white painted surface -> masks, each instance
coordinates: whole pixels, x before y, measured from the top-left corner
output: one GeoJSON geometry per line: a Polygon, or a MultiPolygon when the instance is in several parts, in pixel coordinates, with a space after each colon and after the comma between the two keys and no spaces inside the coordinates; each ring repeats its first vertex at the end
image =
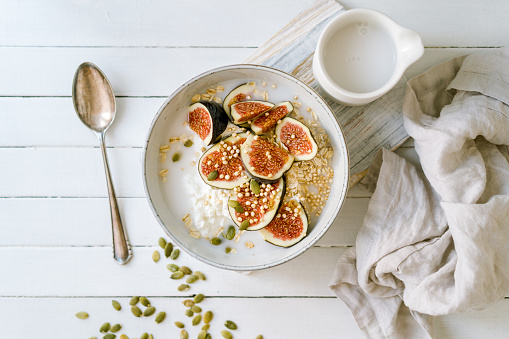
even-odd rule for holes
{"type": "MultiPolygon", "coordinates": [[[[223,321],[231,318],[240,326],[235,338],[254,338],[258,333],[270,338],[362,338],[349,311],[326,287],[338,255],[354,243],[371,195],[354,186],[342,210],[329,232],[313,248],[293,261],[270,270],[244,275],[208,267],[183,253],[175,263],[204,271],[209,280],[197,282],[187,293],[178,292],[165,267],[166,259],[153,264],[151,255],[162,232],[145,201],[141,178],[140,154],[150,122],[164,99],[184,81],[210,68],[240,62],[302,10],[312,4],[312,0],[249,1],[245,0],[206,1],[202,0],[176,1],[107,1],[84,0],[4,2],[0,6],[0,205],[0,338],[86,338],[99,335],[98,329],[104,321],[123,323],[126,335],[136,337],[148,330],[157,338],[178,338],[173,321],[181,320],[191,327],[180,302],[185,294],[202,292],[209,296],[202,306],[217,313],[210,332],[217,338],[223,321]],[[111,168],[124,220],[134,247],[134,260],[126,266],[118,266],[111,257],[109,216],[103,170],[95,136],[84,128],[75,116],[70,97],[72,77],[77,66],[84,61],[96,62],[109,77],[118,96],[118,116],[107,136],[111,168]],[[154,305],[169,314],[164,324],[156,325],[153,320],[133,318],[128,309],[128,297],[141,294],[150,296],[154,305]],[[90,312],[90,319],[82,321],[72,316],[81,309],[90,312]],[[118,313],[111,308],[111,299],[118,299],[125,308],[118,313]]],[[[408,78],[452,57],[509,44],[507,13],[509,5],[506,1],[395,1],[391,2],[346,0],[341,3],[347,8],[362,7],[381,10],[401,24],[419,32],[427,48],[424,57],[407,71],[408,78]]],[[[449,315],[436,319],[437,338],[505,338],[509,330],[509,302],[508,298],[482,312],[470,315],[449,315]]],[[[418,165],[412,141],[408,141],[397,152],[418,165]]],[[[190,332],[194,338],[198,332],[195,327],[190,332]]]]}

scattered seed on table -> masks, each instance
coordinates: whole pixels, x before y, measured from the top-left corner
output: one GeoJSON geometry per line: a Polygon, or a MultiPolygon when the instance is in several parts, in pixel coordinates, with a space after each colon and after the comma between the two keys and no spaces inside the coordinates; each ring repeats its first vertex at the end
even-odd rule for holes
{"type": "Polygon", "coordinates": [[[156,308],[151,306],[149,307],[148,307],[144,310],[143,315],[146,317],[150,316],[155,313],[156,308]]]}
{"type": "Polygon", "coordinates": [[[193,273],[191,269],[186,266],[181,266],[180,268],[180,272],[181,270],[184,274],[188,275],[191,275],[193,273]]]}
{"type": "Polygon", "coordinates": [[[151,305],[149,301],[146,297],[140,297],[139,300],[142,305],[146,307],[152,306],[151,305]]]}
{"type": "Polygon", "coordinates": [[[212,338],[210,334],[211,333],[207,333],[206,337],[204,338],[207,339],[212,339],[212,338]]]}
{"type": "Polygon", "coordinates": [[[115,310],[119,311],[121,310],[121,306],[119,302],[115,300],[112,300],[112,305],[115,310]]]}
{"type": "Polygon", "coordinates": [[[171,272],[175,272],[179,271],[179,266],[178,266],[174,264],[168,264],[167,267],[167,269],[171,271],[171,272]]]}
{"type": "Polygon", "coordinates": [[[148,339],[149,336],[148,333],[144,332],[146,333],[143,333],[140,337],[140,339],[148,339]]]}
{"type": "Polygon", "coordinates": [[[203,319],[206,324],[208,324],[213,318],[213,313],[209,310],[204,313],[203,319]]]}
{"type": "Polygon", "coordinates": [[[177,271],[173,273],[170,277],[172,279],[176,279],[174,280],[180,279],[184,277],[184,273],[181,271],[177,271]]]}
{"type": "Polygon", "coordinates": [[[129,339],[129,337],[127,335],[123,334],[120,336],[120,339],[129,339]]]}
{"type": "Polygon", "coordinates": [[[206,279],[205,275],[201,272],[199,271],[195,271],[194,274],[195,275],[201,280],[206,280],[206,279]]]}
{"type": "Polygon", "coordinates": [[[233,338],[232,334],[228,331],[227,330],[223,330],[222,329],[221,334],[223,337],[223,338],[227,339],[231,339],[233,338]]]}
{"type": "Polygon", "coordinates": [[[160,255],[158,251],[154,251],[152,255],[152,258],[155,263],[157,263],[160,259],[160,255]]]}
{"type": "Polygon", "coordinates": [[[113,333],[115,333],[119,331],[122,327],[120,324],[116,324],[112,326],[110,330],[113,333]]]}
{"type": "Polygon", "coordinates": [[[184,306],[189,307],[190,307],[194,306],[195,302],[192,300],[186,299],[188,300],[185,300],[182,302],[184,306]]]}
{"type": "Polygon", "coordinates": [[[203,294],[196,294],[198,295],[194,296],[194,300],[193,298],[194,303],[200,303],[202,300],[203,302],[204,296],[203,294]]]}
{"type": "Polygon", "coordinates": [[[236,330],[237,328],[237,326],[233,321],[229,320],[228,320],[224,322],[225,327],[226,327],[231,330],[236,330]]]}
{"type": "Polygon", "coordinates": [[[136,306],[132,306],[131,309],[132,314],[136,316],[137,317],[141,317],[142,313],[142,311],[136,306]]]}
{"type": "Polygon", "coordinates": [[[207,332],[206,330],[201,330],[198,335],[197,339],[205,339],[207,332]]]}
{"type": "Polygon", "coordinates": [[[184,328],[185,326],[182,322],[178,321],[174,322],[175,326],[179,328],[184,328]]]}
{"type": "Polygon", "coordinates": [[[185,292],[183,291],[188,291],[190,288],[191,287],[187,284],[182,284],[178,286],[178,291],[185,292]]]}
{"type": "Polygon", "coordinates": [[[191,284],[197,281],[198,279],[199,278],[195,275],[190,275],[186,280],[187,283],[191,284]]]}
{"type": "Polygon", "coordinates": [[[263,339],[263,335],[259,335],[254,339],[263,339]]]}
{"type": "Polygon", "coordinates": [[[78,312],[74,315],[79,319],[87,319],[89,316],[90,315],[86,312],[78,312]]]}
{"type": "Polygon", "coordinates": [[[191,309],[187,309],[185,312],[185,315],[189,317],[191,317],[195,314],[194,313],[191,309]]]}
{"type": "Polygon", "coordinates": [[[167,243],[167,242],[164,238],[160,237],[158,240],[158,242],[159,246],[163,249],[165,249],[165,247],[167,243]]]}
{"type": "Polygon", "coordinates": [[[166,317],[166,313],[163,311],[161,312],[159,312],[156,316],[155,321],[156,323],[160,323],[163,322],[166,317]]]}
{"type": "Polygon", "coordinates": [[[175,260],[179,257],[180,251],[179,249],[174,249],[171,254],[170,257],[170,259],[175,260]]]}
{"type": "Polygon", "coordinates": [[[180,339],[189,339],[189,336],[186,330],[182,330],[180,333],[180,339]]]}
{"type": "Polygon", "coordinates": [[[203,325],[201,329],[206,331],[210,328],[210,324],[206,323],[208,324],[203,325]]]}
{"type": "Polygon", "coordinates": [[[202,315],[199,314],[195,316],[192,320],[192,324],[193,326],[197,325],[201,322],[202,318],[202,315]]]}
{"type": "Polygon", "coordinates": [[[168,242],[165,247],[164,252],[165,250],[165,256],[166,258],[170,257],[171,253],[173,250],[173,244],[168,242]]]}
{"type": "Polygon", "coordinates": [[[107,333],[109,334],[105,334],[103,337],[103,339],[115,339],[116,337],[116,335],[112,333],[107,333]]]}
{"type": "Polygon", "coordinates": [[[199,306],[195,305],[191,307],[191,310],[195,313],[201,313],[202,311],[202,310],[199,306]]]}
{"type": "Polygon", "coordinates": [[[105,323],[101,326],[99,331],[102,333],[106,333],[110,330],[111,326],[110,323],[107,322],[105,323]]]}
{"type": "Polygon", "coordinates": [[[129,303],[131,306],[135,306],[138,302],[139,301],[139,297],[137,296],[133,296],[130,301],[129,303]]]}

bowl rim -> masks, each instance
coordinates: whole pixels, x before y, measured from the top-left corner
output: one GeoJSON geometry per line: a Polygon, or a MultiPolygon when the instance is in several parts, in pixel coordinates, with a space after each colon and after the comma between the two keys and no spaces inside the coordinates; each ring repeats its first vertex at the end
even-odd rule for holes
{"type": "Polygon", "coordinates": [[[325,100],[311,87],[296,77],[283,71],[267,66],[252,64],[232,64],[211,69],[195,76],[177,88],[163,103],[158,110],[151,123],[149,129],[142,151],[142,172],[144,189],[146,198],[153,213],[165,233],[182,249],[189,255],[198,260],[218,268],[236,271],[252,271],[264,269],[277,266],[287,262],[297,257],[305,252],[317,242],[325,233],[330,227],[337,217],[345,202],[349,186],[349,176],[350,170],[348,150],[344,132],[331,109],[325,100]],[[165,108],[171,100],[192,83],[206,76],[219,72],[237,69],[260,69],[274,73],[292,79],[307,90],[314,96],[323,107],[331,116],[336,123],[335,127],[338,129],[340,141],[343,145],[345,157],[345,165],[344,182],[338,203],[333,212],[333,217],[326,221],[324,227],[301,249],[276,261],[270,263],[248,266],[241,266],[222,264],[197,254],[189,249],[180,241],[166,228],[155,207],[150,194],[147,179],[147,151],[154,127],[165,108]]]}

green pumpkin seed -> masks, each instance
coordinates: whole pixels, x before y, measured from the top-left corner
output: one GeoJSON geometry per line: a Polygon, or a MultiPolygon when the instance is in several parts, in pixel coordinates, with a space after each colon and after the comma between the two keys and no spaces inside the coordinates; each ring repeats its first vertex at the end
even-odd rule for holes
{"type": "Polygon", "coordinates": [[[178,266],[174,264],[168,264],[167,267],[167,269],[171,271],[171,272],[175,272],[179,271],[179,266],[178,266]]]}
{"type": "Polygon", "coordinates": [[[206,337],[204,338],[207,339],[212,339],[212,338],[210,334],[211,333],[207,333],[206,337]]]}
{"type": "Polygon", "coordinates": [[[158,251],[154,251],[152,255],[152,258],[155,263],[157,263],[160,259],[160,255],[158,251]]]}
{"type": "Polygon", "coordinates": [[[246,230],[249,226],[250,222],[249,224],[249,220],[245,220],[240,224],[239,229],[240,230],[246,230]]]}
{"type": "Polygon", "coordinates": [[[191,309],[187,309],[185,312],[185,315],[189,317],[191,317],[195,314],[194,313],[191,309]]]}
{"type": "Polygon", "coordinates": [[[201,330],[198,335],[197,338],[198,339],[205,339],[207,332],[208,331],[202,330],[201,330]]]}
{"type": "Polygon", "coordinates": [[[180,158],[180,154],[179,153],[175,153],[174,155],[173,153],[172,160],[173,162],[177,162],[180,158]]]}
{"type": "Polygon", "coordinates": [[[164,250],[165,254],[165,255],[166,258],[170,257],[171,254],[173,250],[173,246],[172,243],[167,243],[164,250]]]}
{"type": "Polygon", "coordinates": [[[135,306],[138,302],[139,301],[139,297],[137,296],[133,296],[130,301],[129,303],[131,306],[135,306]]]}
{"type": "Polygon", "coordinates": [[[123,334],[120,336],[120,339],[129,339],[129,337],[127,335],[123,334]]]}
{"type": "Polygon", "coordinates": [[[90,315],[86,312],[78,312],[74,315],[79,319],[87,319],[89,316],[90,315]]]}
{"type": "Polygon", "coordinates": [[[147,339],[154,339],[153,335],[151,334],[149,334],[149,338],[147,339]]]}
{"type": "Polygon", "coordinates": [[[180,339],[189,339],[189,335],[188,335],[187,331],[183,330],[180,333],[180,339]]]}
{"type": "Polygon", "coordinates": [[[256,180],[252,179],[251,179],[250,183],[250,187],[251,191],[255,194],[259,194],[260,192],[260,188],[259,184],[256,180]]]}
{"type": "Polygon", "coordinates": [[[204,300],[204,295],[202,294],[197,294],[194,298],[194,300],[193,298],[194,303],[199,303],[204,300]]]}
{"type": "Polygon", "coordinates": [[[215,237],[211,239],[210,238],[210,242],[212,245],[216,245],[216,246],[221,244],[221,240],[219,238],[215,237]]]}
{"type": "Polygon", "coordinates": [[[223,330],[222,329],[221,334],[223,337],[223,338],[227,339],[231,339],[233,338],[232,334],[228,331],[227,330],[223,330]]]}
{"type": "Polygon", "coordinates": [[[115,300],[112,300],[112,305],[115,310],[119,311],[121,310],[121,306],[119,302],[115,300]]]}
{"type": "Polygon", "coordinates": [[[142,313],[142,311],[136,306],[132,306],[131,309],[132,314],[136,316],[137,317],[141,317],[142,313]]]}
{"type": "MultiPolygon", "coordinates": [[[[97,337],[91,337],[88,339],[97,339],[97,337]]],[[[121,337],[121,339],[122,339],[122,338],[121,337]]]]}
{"type": "Polygon", "coordinates": [[[112,333],[109,333],[105,335],[104,334],[103,339],[115,339],[116,337],[116,335],[112,333]]]}
{"type": "Polygon", "coordinates": [[[151,305],[149,301],[146,297],[140,297],[139,300],[142,305],[146,307],[152,306],[151,305]]]}
{"type": "Polygon", "coordinates": [[[170,276],[172,280],[173,279],[181,279],[184,275],[185,274],[181,271],[177,271],[175,272],[170,276]]]}
{"type": "Polygon", "coordinates": [[[192,274],[192,270],[186,266],[182,266],[180,267],[180,271],[181,271],[186,275],[190,275],[192,274]]]}
{"type": "Polygon", "coordinates": [[[227,205],[233,208],[237,208],[235,207],[240,206],[240,203],[238,201],[234,200],[228,200],[227,204],[229,204],[227,205]]]}
{"type": "Polygon", "coordinates": [[[191,307],[191,310],[195,313],[201,313],[202,311],[202,310],[199,306],[195,305],[191,307]]]}
{"type": "Polygon", "coordinates": [[[148,333],[144,332],[146,333],[143,333],[140,337],[140,339],[148,339],[149,336],[148,333]]]}
{"type": "Polygon", "coordinates": [[[195,316],[192,320],[192,324],[193,326],[197,325],[201,322],[202,318],[202,315],[199,314],[195,316]]]}
{"type": "Polygon", "coordinates": [[[215,171],[210,172],[207,178],[208,181],[212,181],[216,179],[217,178],[219,174],[218,171],[214,170],[215,171]]]}
{"type": "Polygon", "coordinates": [[[186,284],[182,284],[178,286],[178,291],[185,292],[183,291],[188,291],[190,288],[190,286],[186,284]]]}
{"type": "Polygon", "coordinates": [[[237,326],[233,321],[229,320],[228,320],[224,322],[225,327],[226,327],[231,330],[236,330],[237,328],[237,326]]]}
{"type": "Polygon", "coordinates": [[[149,307],[148,307],[144,310],[143,315],[146,317],[150,316],[155,313],[156,308],[151,306],[149,307]]]}
{"type": "Polygon", "coordinates": [[[175,260],[179,257],[180,251],[179,249],[174,249],[171,254],[170,257],[170,259],[175,260]]]}
{"type": "Polygon", "coordinates": [[[111,326],[110,323],[107,322],[105,323],[101,326],[99,331],[102,333],[106,333],[110,330],[111,326]]]}
{"type": "Polygon", "coordinates": [[[178,321],[174,322],[175,326],[179,328],[184,328],[185,326],[182,322],[178,321]]]}
{"type": "Polygon", "coordinates": [[[205,331],[209,330],[210,326],[210,324],[206,323],[208,324],[203,325],[201,329],[205,331]]]}
{"type": "Polygon", "coordinates": [[[234,226],[229,226],[228,230],[226,234],[227,235],[222,234],[224,235],[226,239],[231,240],[234,238],[236,233],[235,228],[234,226]]]}
{"type": "Polygon", "coordinates": [[[226,247],[225,249],[225,253],[230,253],[232,249],[230,247],[226,247]]]}
{"type": "Polygon", "coordinates": [[[191,147],[193,145],[193,141],[191,140],[187,140],[184,144],[185,147],[191,147]]]}
{"type": "Polygon", "coordinates": [[[165,247],[167,243],[167,242],[164,238],[160,237],[158,240],[158,242],[159,246],[163,249],[165,249],[165,247]]]}
{"type": "Polygon", "coordinates": [[[113,333],[115,333],[119,331],[122,327],[120,324],[116,324],[112,326],[110,330],[113,333]]]}
{"type": "Polygon", "coordinates": [[[240,205],[234,208],[237,213],[243,213],[245,212],[244,208],[240,205]]]}
{"type": "Polygon", "coordinates": [[[258,336],[254,339],[263,339],[263,335],[256,335],[258,336]]]}
{"type": "Polygon", "coordinates": [[[193,300],[188,300],[190,299],[186,300],[185,300],[182,302],[184,306],[189,307],[195,306],[193,305],[195,304],[193,300]]]}
{"type": "Polygon", "coordinates": [[[162,312],[159,312],[156,317],[155,320],[156,323],[161,323],[166,318],[166,314],[163,310],[162,312]]]}
{"type": "Polygon", "coordinates": [[[213,318],[213,313],[209,310],[204,313],[203,318],[204,323],[208,324],[213,318]]]}
{"type": "Polygon", "coordinates": [[[197,281],[198,279],[199,278],[195,275],[190,275],[186,280],[187,283],[190,284],[191,284],[197,281]]]}
{"type": "Polygon", "coordinates": [[[204,280],[202,281],[206,280],[206,279],[205,275],[201,272],[199,271],[195,271],[194,274],[195,275],[201,280],[204,280]]]}

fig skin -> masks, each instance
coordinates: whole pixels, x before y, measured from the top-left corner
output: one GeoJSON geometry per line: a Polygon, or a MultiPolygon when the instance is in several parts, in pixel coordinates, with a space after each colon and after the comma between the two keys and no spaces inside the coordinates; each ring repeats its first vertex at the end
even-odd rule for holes
{"type": "Polygon", "coordinates": [[[219,104],[212,102],[201,101],[193,104],[189,107],[189,111],[192,111],[194,107],[195,109],[202,105],[205,108],[209,115],[211,120],[211,130],[208,136],[203,140],[206,145],[210,145],[216,142],[221,135],[226,129],[228,122],[228,118],[223,108],[219,104]]]}

